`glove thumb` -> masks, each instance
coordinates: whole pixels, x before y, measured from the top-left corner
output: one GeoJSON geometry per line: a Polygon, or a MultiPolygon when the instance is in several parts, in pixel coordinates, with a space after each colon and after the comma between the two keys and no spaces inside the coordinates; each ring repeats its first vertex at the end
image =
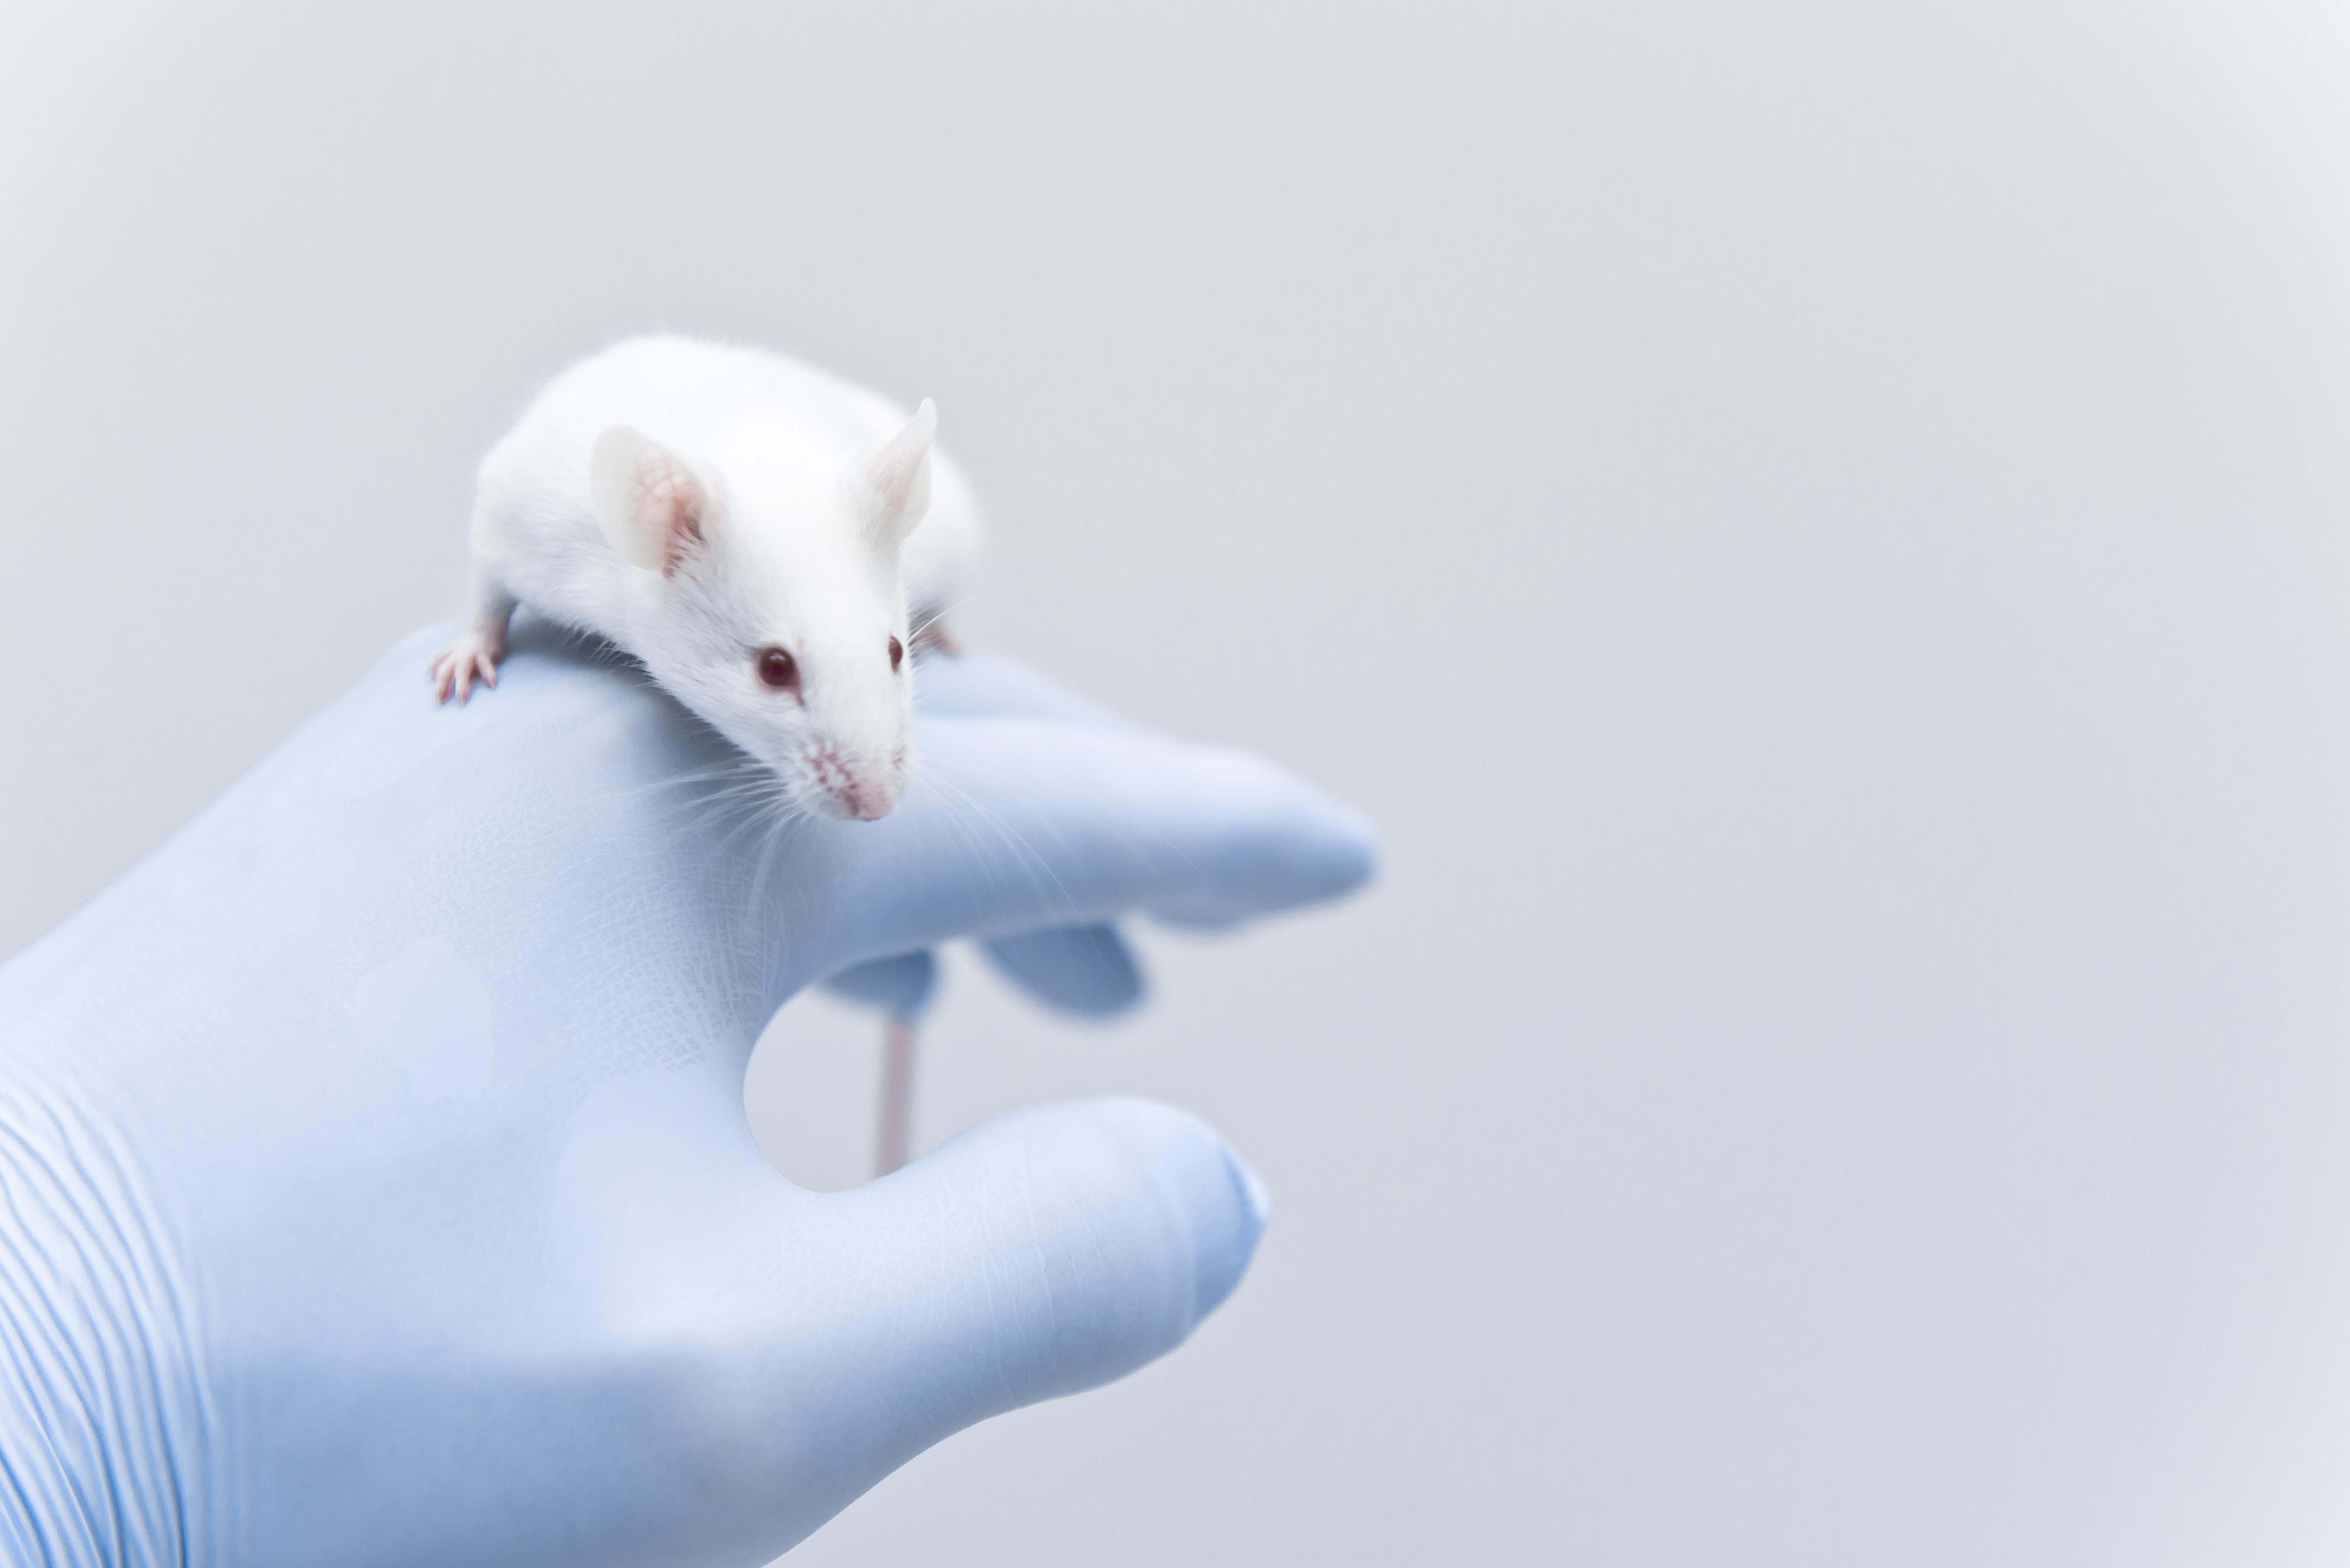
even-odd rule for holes
{"type": "Polygon", "coordinates": [[[887,1178],[827,1200],[836,1220],[858,1236],[868,1322],[888,1324],[897,1419],[929,1442],[995,1413],[1111,1381],[1173,1349],[1232,1291],[1249,1263],[1269,1212],[1264,1187],[1214,1131],[1190,1115],[1145,1101],[1105,1100],[1036,1107],[984,1123],[887,1178]]]}
{"type": "Polygon", "coordinates": [[[1232,1292],[1249,1262],[1268,1212],[1263,1186],[1213,1131],[1191,1116],[1145,1101],[1103,1100],[1032,1108],[982,1125],[889,1176],[851,1191],[818,1196],[782,1183],[748,1142],[711,1137],[706,1116],[650,1116],[640,1085],[628,1104],[630,1158],[602,1163],[620,1178],[578,1198],[583,1236],[625,1265],[605,1291],[603,1315],[622,1325],[648,1389],[630,1437],[632,1450],[662,1457],[637,1478],[699,1525],[701,1547],[663,1561],[757,1561],[787,1548],[920,1450],[993,1414],[1111,1381],[1174,1348],[1232,1292]]]}

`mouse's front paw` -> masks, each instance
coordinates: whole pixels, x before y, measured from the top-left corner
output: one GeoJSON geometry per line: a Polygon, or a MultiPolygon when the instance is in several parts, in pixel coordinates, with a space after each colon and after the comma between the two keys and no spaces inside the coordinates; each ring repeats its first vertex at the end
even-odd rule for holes
{"type": "Polygon", "coordinates": [[[504,653],[503,639],[494,639],[477,628],[468,630],[433,661],[431,671],[439,701],[446,702],[453,694],[461,704],[467,701],[476,678],[485,688],[495,688],[498,663],[504,653]]]}

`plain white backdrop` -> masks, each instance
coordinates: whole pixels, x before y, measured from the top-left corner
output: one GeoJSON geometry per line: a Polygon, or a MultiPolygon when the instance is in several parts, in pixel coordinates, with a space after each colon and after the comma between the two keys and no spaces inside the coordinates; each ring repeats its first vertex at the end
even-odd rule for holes
{"type": "MultiPolygon", "coordinates": [[[[2350,20],[2324,3],[1241,6],[216,4],[0,9],[0,951],[31,940],[188,815],[404,630],[459,610],[470,469],[540,379],[614,336],[659,325],[766,342],[940,410],[998,526],[993,586],[966,628],[1153,723],[1266,751],[1375,814],[1389,845],[1383,883],[1354,904],[1221,942],[1143,935],[1156,980],[1149,1011],[1107,1030],[1040,1017],[962,960],[928,1043],[920,1141],[1041,1097],[1137,1091],[1206,1115],[1266,1174],[1278,1209],[1252,1278],[1185,1351],[1113,1388],[992,1422],[910,1465],[795,1554],[809,1563],[2336,1564],[2350,1556],[2350,20]]],[[[874,1041],[865,1019],[810,1000],[786,1009],[751,1071],[753,1117],[787,1175],[843,1186],[868,1158],[874,1041]]]]}

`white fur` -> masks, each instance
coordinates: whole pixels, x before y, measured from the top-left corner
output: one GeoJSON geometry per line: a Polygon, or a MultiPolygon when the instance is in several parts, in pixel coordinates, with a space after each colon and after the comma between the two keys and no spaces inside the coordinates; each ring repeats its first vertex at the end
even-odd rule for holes
{"type": "Polygon", "coordinates": [[[976,570],[981,519],[967,483],[931,441],[936,416],[927,401],[914,418],[879,395],[773,353],[669,337],[629,339],[576,365],[551,382],[482,463],[472,531],[479,612],[474,633],[494,669],[514,603],[609,640],[639,659],[660,683],[779,776],[800,806],[827,815],[879,816],[895,804],[911,767],[912,618],[934,618],[960,601],[976,570]],[[772,644],[798,659],[799,697],[761,684],[755,656],[772,644]],[[895,636],[907,653],[893,673],[887,647],[895,636]]]}

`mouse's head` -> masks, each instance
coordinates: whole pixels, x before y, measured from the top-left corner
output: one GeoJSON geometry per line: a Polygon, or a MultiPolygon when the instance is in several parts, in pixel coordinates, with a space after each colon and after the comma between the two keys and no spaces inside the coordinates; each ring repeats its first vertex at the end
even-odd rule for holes
{"type": "Polygon", "coordinates": [[[904,429],[877,452],[842,456],[746,445],[718,462],[673,451],[626,426],[607,430],[593,446],[590,479],[596,512],[609,542],[646,575],[637,648],[655,679],[779,777],[794,805],[815,815],[873,821],[891,811],[907,784],[912,761],[910,633],[899,566],[900,546],[927,510],[935,409],[927,400],[904,429]]]}

